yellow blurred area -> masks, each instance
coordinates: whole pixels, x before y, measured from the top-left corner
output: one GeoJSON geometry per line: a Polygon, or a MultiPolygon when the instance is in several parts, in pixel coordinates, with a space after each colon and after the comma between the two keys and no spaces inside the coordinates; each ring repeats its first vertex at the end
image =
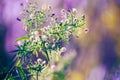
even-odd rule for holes
{"type": "Polygon", "coordinates": [[[71,71],[73,72],[69,73],[69,76],[65,79],[68,80],[84,80],[84,78],[82,74],[77,72],[78,71],[71,71]]]}
{"type": "MultiPolygon", "coordinates": [[[[103,69],[102,70],[103,66],[99,66],[101,67],[96,69],[97,68],[96,67],[100,65],[102,61],[101,59],[101,55],[103,54],[104,55],[109,54],[106,56],[112,55],[108,53],[102,53],[103,52],[100,47],[101,43],[99,43],[103,40],[103,36],[110,37],[111,40],[114,41],[115,45],[115,47],[114,47],[118,57],[120,61],[120,28],[119,30],[120,24],[120,10],[118,4],[113,1],[106,3],[105,7],[102,10],[102,5],[98,7],[100,0],[96,0],[98,1],[97,5],[96,3],[92,5],[89,3],[88,2],[89,7],[87,7],[88,12],[87,10],[85,13],[86,19],[86,23],[83,28],[77,28],[75,35],[76,34],[78,38],[75,40],[77,41],[79,46],[80,46],[80,53],[77,54],[81,54],[75,58],[77,58],[76,63],[74,66],[75,71],[71,72],[71,75],[69,80],[93,80],[92,78],[90,79],[84,79],[88,76],[86,75],[91,75],[92,70],[93,70],[93,74],[97,76],[91,76],[95,78],[93,79],[96,80],[98,77],[99,79],[97,80],[101,80],[104,78],[100,78],[105,76],[106,75],[102,75],[104,74],[106,70],[103,69]],[[85,29],[87,27],[89,30],[89,32],[87,33],[84,32],[84,27],[85,29]],[[94,72],[94,70],[95,68],[96,70],[96,72],[94,72]],[[98,73],[100,71],[102,73],[98,73]],[[100,9],[101,11],[98,10],[100,9]],[[102,71],[103,70],[103,74],[102,71]]],[[[106,47],[108,47],[112,45],[107,44],[108,46],[106,47]]],[[[116,55],[115,53],[114,55],[116,55]]]]}

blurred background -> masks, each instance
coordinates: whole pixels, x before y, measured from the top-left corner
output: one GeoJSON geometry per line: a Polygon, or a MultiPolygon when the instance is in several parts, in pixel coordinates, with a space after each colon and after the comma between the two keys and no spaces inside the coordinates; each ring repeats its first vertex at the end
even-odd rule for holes
{"type": "MultiPolygon", "coordinates": [[[[66,79],[71,80],[120,80],[120,67],[119,63],[120,59],[120,28],[119,30],[120,24],[120,0],[39,0],[40,5],[49,5],[53,6],[54,9],[69,9],[76,8],[78,12],[76,15],[80,16],[85,15],[86,19],[86,23],[84,26],[89,29],[88,30],[87,32],[83,30],[78,30],[78,33],[76,33],[79,37],[80,38],[74,40],[74,42],[70,44],[75,48],[77,55],[73,61],[69,71],[68,78],[66,79]]],[[[17,19],[20,15],[21,11],[25,4],[29,3],[29,0],[0,0],[0,68],[2,66],[1,65],[6,66],[9,62],[10,58],[15,54],[8,54],[8,52],[16,49],[16,45],[15,40],[20,37],[24,35],[25,35],[25,31],[22,28],[23,23],[19,22],[17,19]]]]}

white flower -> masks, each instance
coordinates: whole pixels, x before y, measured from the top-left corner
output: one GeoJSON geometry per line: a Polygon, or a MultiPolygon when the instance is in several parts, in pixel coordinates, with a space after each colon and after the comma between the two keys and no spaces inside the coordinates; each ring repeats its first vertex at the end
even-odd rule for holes
{"type": "Polygon", "coordinates": [[[65,9],[63,9],[62,8],[61,13],[65,13],[65,9]]]}
{"type": "Polygon", "coordinates": [[[29,18],[30,17],[32,20],[34,18],[34,14],[30,14],[29,18]]]}
{"type": "Polygon", "coordinates": [[[45,43],[45,47],[48,47],[50,45],[47,43],[45,43]]]}
{"type": "Polygon", "coordinates": [[[55,44],[53,44],[52,47],[53,49],[55,46],[55,44]]]}
{"type": "Polygon", "coordinates": [[[77,9],[75,8],[73,8],[72,11],[75,15],[77,13],[77,9]]]}
{"type": "Polygon", "coordinates": [[[68,26],[67,28],[69,31],[72,27],[73,26],[68,26]]]}
{"type": "Polygon", "coordinates": [[[35,32],[31,32],[32,36],[34,33],[35,32]]]}
{"type": "Polygon", "coordinates": [[[45,59],[42,63],[42,64],[46,64],[46,63],[45,59]]]}
{"type": "Polygon", "coordinates": [[[56,71],[56,65],[51,65],[51,69],[52,71],[56,71]]]}
{"type": "Polygon", "coordinates": [[[50,28],[50,25],[48,25],[47,28],[50,28]]]}
{"type": "Polygon", "coordinates": [[[59,21],[62,23],[65,21],[63,20],[59,21]]]}
{"type": "Polygon", "coordinates": [[[40,58],[37,59],[38,64],[41,64],[42,63],[42,59],[40,58]]]}
{"type": "Polygon", "coordinates": [[[17,41],[17,44],[20,46],[24,44],[24,41],[22,39],[21,41],[17,41]]]}
{"type": "Polygon", "coordinates": [[[68,23],[69,23],[69,19],[66,19],[65,22],[68,23]]]}
{"type": "Polygon", "coordinates": [[[48,37],[46,35],[42,35],[42,39],[45,41],[46,41],[48,37]]]}
{"type": "Polygon", "coordinates": [[[40,33],[37,31],[35,31],[34,34],[37,35],[40,33]]]}
{"type": "Polygon", "coordinates": [[[48,11],[49,11],[53,8],[52,7],[50,4],[48,7],[48,11]]]}
{"type": "Polygon", "coordinates": [[[53,38],[52,41],[54,42],[58,39],[55,38],[53,38]]]}
{"type": "Polygon", "coordinates": [[[40,41],[40,37],[38,36],[35,37],[36,42],[39,41],[40,41]]]}
{"type": "Polygon", "coordinates": [[[66,47],[62,47],[60,51],[62,52],[66,52],[67,48],[66,50],[66,47]]]}
{"type": "Polygon", "coordinates": [[[36,36],[40,36],[42,33],[42,31],[40,30],[36,31],[35,31],[32,33],[36,36]]]}
{"type": "Polygon", "coordinates": [[[30,36],[30,40],[34,40],[34,36],[30,36]]]}
{"type": "Polygon", "coordinates": [[[85,28],[84,31],[86,33],[90,32],[89,31],[89,28],[85,28]]]}
{"type": "Polygon", "coordinates": [[[73,21],[76,22],[77,20],[77,18],[74,18],[73,21]]]}

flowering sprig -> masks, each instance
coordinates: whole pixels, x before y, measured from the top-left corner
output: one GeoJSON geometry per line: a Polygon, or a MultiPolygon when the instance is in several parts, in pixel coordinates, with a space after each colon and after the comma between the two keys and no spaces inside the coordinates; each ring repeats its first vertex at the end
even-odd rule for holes
{"type": "MultiPolygon", "coordinates": [[[[56,73],[60,74],[62,70],[62,75],[63,74],[65,65],[67,64],[67,67],[70,62],[66,62],[74,57],[70,57],[68,60],[64,61],[64,56],[60,56],[63,55],[61,54],[67,52],[67,48],[62,44],[69,42],[70,38],[70,37],[75,31],[75,29],[79,27],[80,29],[85,23],[85,16],[83,16],[80,18],[76,17],[75,15],[77,14],[77,10],[74,8],[70,10],[67,10],[63,9],[57,13],[61,13],[60,14],[59,18],[56,13],[53,13],[52,8],[51,6],[47,6],[49,7],[44,9],[37,7],[39,6],[35,3],[30,4],[22,11],[24,11],[22,15],[22,19],[18,21],[22,21],[24,24],[23,28],[24,28],[27,33],[26,35],[22,37],[17,39],[16,41],[18,44],[18,48],[16,57],[17,59],[16,63],[16,67],[20,68],[21,70],[20,69],[21,74],[19,75],[23,78],[21,79],[26,79],[28,74],[23,71],[26,70],[30,73],[30,78],[32,78],[36,80],[40,77],[41,80],[47,80],[46,78],[54,75],[50,75],[56,73]],[[36,77],[33,76],[37,75],[36,76],[36,77]],[[44,77],[42,76],[43,74],[44,76],[44,77]]],[[[11,76],[10,77],[11,79],[11,76]]]]}

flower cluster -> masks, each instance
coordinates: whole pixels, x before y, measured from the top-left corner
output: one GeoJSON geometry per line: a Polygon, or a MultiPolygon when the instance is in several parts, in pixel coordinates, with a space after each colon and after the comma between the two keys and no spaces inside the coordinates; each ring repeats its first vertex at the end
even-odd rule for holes
{"type": "MultiPolygon", "coordinates": [[[[75,15],[77,14],[77,10],[74,8],[70,10],[67,10],[63,9],[57,13],[52,13],[55,11],[53,11],[51,6],[47,6],[49,7],[43,9],[38,7],[36,3],[31,4],[30,2],[26,9],[25,7],[23,14],[22,15],[22,19],[18,21],[23,21],[21,22],[25,23],[23,28],[24,28],[27,33],[26,35],[16,40],[18,44],[18,48],[16,57],[18,61],[16,64],[16,67],[20,67],[22,70],[21,74],[23,75],[22,78],[22,79],[26,79],[27,78],[25,74],[24,69],[28,69],[27,70],[30,74],[30,78],[32,78],[36,80],[40,77],[41,80],[48,80],[46,78],[50,76],[52,72],[53,74],[58,71],[58,75],[61,70],[63,74],[64,68],[65,63],[68,67],[69,62],[65,61],[62,60],[65,60],[63,55],[62,57],[60,53],[64,53],[68,50],[67,49],[63,44],[69,42],[70,38],[69,36],[74,34],[76,28],[80,28],[85,24],[84,19],[85,21],[85,16],[83,16],[80,18],[76,17],[75,15]],[[58,13],[60,13],[60,16],[58,16],[58,13]],[[36,78],[35,76],[36,74],[36,78]],[[43,77],[44,74],[44,78],[43,77]]],[[[72,59],[71,56],[70,58],[72,59]]],[[[64,80],[63,78],[62,80],[64,80]]]]}

